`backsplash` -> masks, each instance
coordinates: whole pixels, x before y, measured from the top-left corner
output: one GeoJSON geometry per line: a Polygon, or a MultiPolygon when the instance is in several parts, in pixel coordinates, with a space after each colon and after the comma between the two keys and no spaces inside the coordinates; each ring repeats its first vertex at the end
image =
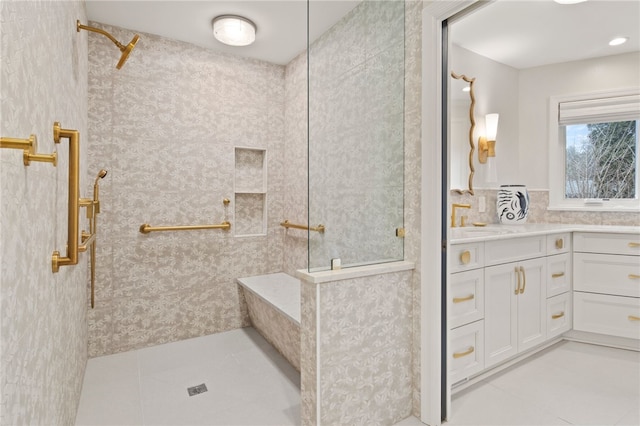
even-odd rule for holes
{"type": "MultiPolygon", "coordinates": [[[[640,212],[592,212],[558,211],[547,210],[549,199],[549,194],[547,190],[529,190],[530,202],[529,215],[526,223],[550,223],[604,225],[633,226],[640,226],[640,212]]],[[[483,222],[489,224],[498,224],[496,205],[498,190],[476,189],[474,196],[468,195],[450,194],[450,201],[454,203],[471,203],[471,209],[459,211],[458,216],[468,216],[466,221],[469,226],[474,222],[483,222]],[[478,212],[478,198],[485,196],[486,206],[486,211],[482,213],[478,212]]]]}

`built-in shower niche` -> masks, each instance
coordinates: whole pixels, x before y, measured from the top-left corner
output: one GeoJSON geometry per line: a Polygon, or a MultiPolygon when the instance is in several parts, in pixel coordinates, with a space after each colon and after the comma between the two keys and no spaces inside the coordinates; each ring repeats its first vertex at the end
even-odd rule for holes
{"type": "Polygon", "coordinates": [[[266,235],[267,213],[267,153],[265,149],[255,148],[235,147],[234,202],[235,236],[266,235]]]}

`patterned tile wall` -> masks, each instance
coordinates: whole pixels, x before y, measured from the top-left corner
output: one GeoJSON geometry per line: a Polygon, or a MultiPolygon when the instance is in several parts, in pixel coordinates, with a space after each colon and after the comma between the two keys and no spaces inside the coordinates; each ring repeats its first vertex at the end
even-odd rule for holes
{"type": "Polygon", "coordinates": [[[38,152],[47,154],[57,150],[59,157],[58,166],[35,162],[27,167],[22,165],[22,151],[2,149],[0,153],[0,257],[1,261],[0,308],[1,333],[0,386],[0,425],[53,424],[74,424],[87,357],[86,254],[81,254],[79,265],[62,267],[56,275],[51,272],[51,256],[54,249],[64,253],[67,240],[67,224],[68,141],[55,145],[52,139],[52,123],[59,120],[63,127],[81,131],[81,181],[85,183],[87,147],[87,36],[76,32],[76,19],[86,21],[84,3],[73,1],[7,1],[0,2],[0,28],[2,65],[0,69],[0,134],[4,137],[26,138],[33,133],[38,137],[38,152]]]}
{"type": "Polygon", "coordinates": [[[272,304],[257,296],[250,291],[242,290],[247,303],[252,326],[259,331],[271,345],[279,351],[296,370],[300,371],[300,349],[301,345],[300,324],[283,314],[279,310],[275,309],[272,304]]]}
{"type": "MultiPolygon", "coordinates": [[[[549,203],[549,193],[545,190],[529,190],[530,200],[530,208],[527,223],[551,223],[574,224],[610,225],[633,226],[640,226],[640,213],[634,212],[586,212],[564,211],[550,211],[546,209],[549,203]]],[[[468,223],[477,222],[484,222],[490,224],[498,224],[496,205],[497,190],[477,189],[474,196],[451,194],[451,201],[458,203],[470,203],[472,207],[469,212],[465,212],[469,218],[468,223]],[[477,201],[479,196],[485,196],[487,211],[479,214],[477,201]]]]}
{"type": "Polygon", "coordinates": [[[319,391],[321,424],[342,425],[367,424],[393,424],[408,416],[412,409],[412,377],[411,368],[412,346],[412,296],[411,271],[331,282],[318,285],[319,351],[319,391]]]}
{"type": "MultiPolygon", "coordinates": [[[[117,55],[108,39],[91,34],[89,40],[89,176],[93,178],[99,169],[106,168],[110,173],[101,183],[102,209],[99,226],[96,309],[89,311],[89,355],[95,356],[128,350],[238,328],[249,324],[244,300],[234,278],[282,271],[283,258],[281,221],[283,216],[284,154],[284,67],[215,52],[192,45],[143,33],[125,66],[119,71],[114,68],[117,55]],[[235,146],[267,149],[267,236],[234,237],[239,233],[253,233],[262,224],[262,216],[234,203],[235,146]],[[153,233],[144,235],[137,231],[142,223],[156,226],[218,223],[227,218],[232,222],[232,231],[215,230],[153,233]],[[233,200],[227,210],[223,205],[223,197],[233,200]]],[[[111,32],[118,39],[130,39],[134,31],[92,23],[111,32]]],[[[239,201],[253,207],[258,201],[251,195],[239,201]]]]}

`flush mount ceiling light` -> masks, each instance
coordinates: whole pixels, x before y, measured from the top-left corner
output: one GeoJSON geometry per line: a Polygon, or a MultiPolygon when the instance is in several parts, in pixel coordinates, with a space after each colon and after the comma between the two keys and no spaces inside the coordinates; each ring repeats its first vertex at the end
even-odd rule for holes
{"type": "Polygon", "coordinates": [[[561,4],[574,4],[581,3],[586,1],[588,0],[554,0],[556,3],[561,4]]]}
{"type": "Polygon", "coordinates": [[[231,15],[222,15],[214,18],[212,22],[213,32],[215,38],[222,43],[233,46],[246,46],[251,44],[255,41],[255,37],[257,29],[255,24],[250,20],[241,16],[231,15]]]}
{"type": "Polygon", "coordinates": [[[609,43],[610,46],[617,46],[625,43],[628,39],[627,37],[619,37],[612,39],[609,43]]]}

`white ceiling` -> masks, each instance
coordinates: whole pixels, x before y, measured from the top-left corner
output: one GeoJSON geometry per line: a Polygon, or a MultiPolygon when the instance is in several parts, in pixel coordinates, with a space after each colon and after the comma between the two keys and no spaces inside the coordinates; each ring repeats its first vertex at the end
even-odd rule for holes
{"type": "MultiPolygon", "coordinates": [[[[640,50],[640,0],[592,0],[572,5],[560,5],[551,0],[497,0],[458,20],[452,20],[451,31],[452,42],[477,53],[518,69],[560,62],[604,56],[640,50]],[[631,39],[622,46],[610,47],[607,42],[615,36],[627,36],[631,39]]],[[[214,0],[210,1],[122,0],[87,0],[87,13],[90,20],[183,41],[211,49],[281,64],[287,63],[306,48],[307,0],[214,0]],[[238,14],[253,20],[258,28],[256,41],[252,46],[240,47],[225,46],[212,37],[211,20],[220,14],[238,14]]],[[[310,36],[312,40],[324,32],[361,1],[359,0],[311,0],[310,5],[310,36]]]]}
{"type": "Polygon", "coordinates": [[[567,5],[558,4],[551,0],[535,0],[525,1],[501,0],[492,3],[452,23],[450,29],[451,42],[474,52],[515,68],[521,69],[562,62],[640,51],[640,0],[590,0],[579,4],[567,5]],[[620,46],[612,47],[607,44],[611,39],[618,36],[630,37],[628,42],[620,46]]]}
{"type": "MultiPolygon", "coordinates": [[[[125,0],[87,0],[86,5],[89,20],[182,41],[210,49],[258,59],[279,64],[285,64],[307,48],[307,0],[234,0],[186,1],[147,0],[143,1],[125,0]],[[214,17],[224,14],[234,14],[243,16],[253,21],[258,28],[255,42],[252,46],[234,47],[224,45],[213,38],[211,24],[214,17]]],[[[359,4],[360,0],[316,0],[311,2],[309,9],[312,17],[309,30],[311,41],[322,34],[349,11],[359,4]]]]}

